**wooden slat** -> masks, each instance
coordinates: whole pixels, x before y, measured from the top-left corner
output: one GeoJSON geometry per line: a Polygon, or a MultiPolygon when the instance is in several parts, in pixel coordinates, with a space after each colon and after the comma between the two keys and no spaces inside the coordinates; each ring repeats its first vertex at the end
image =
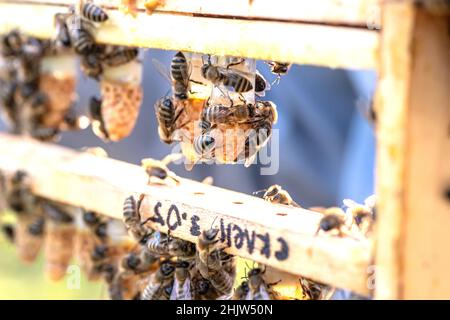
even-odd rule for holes
{"type": "MultiPolygon", "coordinates": [[[[96,37],[99,42],[155,48],[199,52],[212,54],[240,56],[265,60],[275,60],[295,63],[354,69],[368,69],[376,67],[376,56],[378,45],[378,32],[363,29],[338,26],[328,26],[258,20],[232,19],[205,17],[196,17],[173,14],[154,13],[150,15],[140,11],[134,18],[117,10],[109,10],[110,21],[99,27],[96,37]]],[[[54,34],[53,15],[58,12],[65,12],[65,7],[50,5],[15,4],[0,2],[0,33],[18,27],[26,32],[39,37],[50,37],[54,34]]]]}
{"type": "Polygon", "coordinates": [[[123,202],[126,196],[133,194],[137,196],[142,193],[146,195],[142,209],[143,218],[154,216],[152,227],[167,232],[170,224],[172,235],[194,242],[200,230],[208,229],[213,225],[221,228],[222,243],[232,253],[295,274],[300,274],[339,287],[350,289],[363,294],[368,294],[367,281],[367,272],[371,255],[371,241],[335,237],[324,235],[315,237],[315,233],[320,219],[320,214],[311,211],[279,205],[273,205],[258,198],[184,179],[176,186],[147,185],[147,176],[141,167],[110,159],[100,158],[61,147],[3,134],[0,134],[0,168],[9,174],[19,169],[27,171],[32,177],[34,192],[41,196],[91,210],[117,218],[121,218],[123,202]]]}
{"type": "Polygon", "coordinates": [[[377,111],[379,121],[378,134],[377,185],[378,201],[376,271],[376,297],[382,299],[450,299],[450,280],[448,273],[450,262],[450,253],[445,246],[450,240],[448,229],[450,222],[450,201],[443,196],[450,183],[450,109],[449,105],[450,95],[448,88],[450,81],[450,43],[448,33],[449,23],[447,18],[433,15],[406,3],[391,3],[383,7],[383,28],[381,44],[381,64],[377,111]]]}
{"type": "MultiPolygon", "coordinates": [[[[289,21],[299,21],[326,24],[344,25],[366,27],[377,14],[379,11],[379,0],[321,0],[309,1],[301,0],[297,1],[287,0],[279,0],[275,2],[272,0],[217,0],[213,1],[209,0],[160,0],[160,5],[153,11],[159,13],[163,12],[198,15],[199,16],[219,16],[242,17],[253,19],[265,19],[289,21]]],[[[79,2],[76,0],[5,0],[13,2],[62,4],[71,5],[79,2]]],[[[127,1],[119,0],[97,0],[93,3],[108,8],[119,8],[127,1]]],[[[145,4],[148,0],[137,0],[135,4],[137,9],[141,10],[145,10],[145,4]]]]}

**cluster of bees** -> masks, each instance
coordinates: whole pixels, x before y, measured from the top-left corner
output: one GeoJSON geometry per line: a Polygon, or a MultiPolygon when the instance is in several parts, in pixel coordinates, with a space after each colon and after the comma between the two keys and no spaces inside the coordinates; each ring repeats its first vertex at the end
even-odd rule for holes
{"type": "Polygon", "coordinates": [[[74,108],[76,77],[76,71],[70,63],[66,63],[67,52],[57,49],[53,42],[48,40],[41,40],[21,34],[16,29],[0,38],[0,106],[2,106],[3,116],[8,123],[13,133],[31,136],[40,140],[47,141],[56,139],[61,130],[76,130],[86,126],[86,119],[77,115],[74,108]]]}
{"type": "Polygon", "coordinates": [[[37,257],[43,246],[45,257],[45,271],[51,280],[63,279],[74,255],[90,281],[102,279],[108,286],[110,299],[174,300],[246,299],[253,300],[275,298],[276,294],[264,280],[264,271],[260,268],[254,268],[247,273],[246,278],[237,289],[233,291],[236,275],[236,258],[217,246],[219,228],[212,228],[202,232],[195,244],[149,228],[141,218],[140,207],[143,195],[137,200],[131,195],[124,200],[123,221],[113,219],[88,211],[41,198],[32,193],[29,175],[23,171],[17,171],[8,179],[5,174],[0,174],[0,205],[13,211],[16,217],[16,224],[2,224],[2,230],[8,239],[16,245],[19,257],[25,262],[32,263],[37,257]]]}
{"type": "Polygon", "coordinates": [[[57,31],[53,40],[41,40],[22,34],[15,29],[1,38],[0,79],[0,105],[3,106],[5,117],[11,125],[13,133],[26,134],[41,140],[55,140],[61,130],[72,130],[83,129],[89,125],[87,117],[76,115],[74,108],[76,100],[76,81],[77,77],[76,62],[77,55],[80,61],[81,69],[85,76],[92,78],[100,83],[101,98],[91,97],[89,105],[90,120],[94,133],[105,141],[118,141],[129,135],[135,126],[143,96],[141,85],[142,64],[138,59],[139,49],[132,47],[97,44],[94,37],[97,24],[108,22],[108,15],[103,9],[89,2],[82,1],[78,5],[70,7],[69,12],[56,14],[54,20],[57,31]]]}
{"type": "MultiPolygon", "coordinates": [[[[273,102],[260,100],[255,102],[248,102],[243,95],[264,96],[264,92],[270,89],[270,85],[259,72],[253,73],[246,73],[242,70],[236,69],[238,65],[245,70],[245,59],[240,59],[221,65],[217,63],[212,63],[212,57],[208,56],[207,60],[199,64],[194,64],[195,54],[190,60],[181,52],[177,52],[171,61],[170,72],[166,72],[159,62],[154,60],[154,64],[160,72],[170,81],[173,95],[162,98],[155,103],[156,116],[159,126],[158,130],[161,141],[169,144],[175,141],[181,141],[182,152],[188,160],[186,167],[189,171],[197,162],[204,161],[217,160],[221,163],[236,163],[243,160],[247,167],[253,162],[256,154],[270,139],[273,124],[277,121],[278,116],[276,106],[273,102]],[[196,93],[191,90],[191,83],[204,92],[202,85],[206,88],[211,87],[213,92],[217,88],[222,95],[218,98],[214,98],[212,93],[207,99],[196,97],[196,93]],[[231,98],[229,94],[234,94],[238,97],[237,101],[231,98]],[[198,78],[193,80],[192,74],[199,74],[198,78]],[[230,131],[235,131],[230,136],[230,131]]],[[[277,75],[277,82],[282,74],[287,74],[291,64],[270,62],[271,71],[277,75]]]]}
{"type": "MultiPolygon", "coordinates": [[[[316,234],[323,233],[341,236],[349,236],[358,239],[370,237],[373,230],[373,226],[376,216],[376,195],[371,195],[365,199],[363,204],[358,203],[350,199],[344,199],[342,207],[311,207],[310,210],[324,214],[320,220],[316,234]]],[[[296,207],[301,207],[298,203],[294,201],[288,192],[278,185],[273,185],[266,189],[254,192],[256,194],[264,192],[262,198],[266,201],[270,202],[274,204],[279,204],[296,207]]]]}
{"type": "Polygon", "coordinates": [[[90,2],[81,1],[77,6],[72,6],[67,14],[60,13],[55,15],[56,33],[55,42],[65,48],[72,48],[80,58],[81,69],[84,74],[100,83],[101,98],[91,97],[89,107],[93,130],[96,135],[106,141],[118,141],[129,135],[135,126],[143,96],[141,85],[142,64],[138,59],[139,49],[134,47],[107,45],[96,43],[94,35],[97,25],[107,23],[109,18],[106,12],[100,7],[90,2]]]}

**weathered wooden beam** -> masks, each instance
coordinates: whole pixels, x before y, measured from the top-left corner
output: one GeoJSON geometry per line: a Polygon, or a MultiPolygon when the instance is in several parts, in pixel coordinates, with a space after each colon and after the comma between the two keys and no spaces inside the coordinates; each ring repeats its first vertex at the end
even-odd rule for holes
{"type": "Polygon", "coordinates": [[[220,228],[221,243],[233,254],[259,262],[290,273],[303,275],[334,286],[349,289],[362,294],[368,294],[369,290],[367,285],[368,269],[372,254],[370,241],[324,235],[315,236],[321,214],[307,210],[271,204],[259,198],[181,178],[179,185],[147,185],[148,178],[141,167],[112,159],[97,157],[65,148],[5,134],[0,134],[0,169],[9,174],[20,169],[29,173],[32,179],[32,186],[35,193],[43,197],[91,210],[117,218],[121,218],[123,203],[126,196],[145,194],[141,212],[144,218],[152,217],[151,226],[166,233],[170,228],[172,235],[195,242],[200,231],[215,226],[220,228]]]}
{"type": "Polygon", "coordinates": [[[379,197],[377,208],[376,288],[375,297],[382,299],[450,299],[450,280],[448,273],[450,262],[450,252],[445,246],[450,240],[448,229],[450,222],[450,200],[444,196],[450,185],[450,92],[448,87],[450,82],[450,54],[449,21],[447,17],[433,14],[429,11],[416,7],[410,2],[387,2],[383,8],[382,19],[380,81],[377,96],[378,139],[377,164],[377,193],[379,197]]]}
{"type": "MultiPolygon", "coordinates": [[[[211,54],[239,56],[265,60],[271,60],[331,67],[335,68],[368,69],[376,67],[378,43],[378,31],[339,25],[324,25],[266,18],[250,19],[246,17],[203,15],[195,15],[169,11],[156,12],[150,15],[141,10],[135,16],[124,13],[113,6],[106,10],[111,18],[99,27],[96,33],[96,39],[100,42],[172,50],[199,52],[211,54]]],[[[54,35],[53,15],[58,12],[67,12],[69,2],[64,0],[60,2],[51,0],[51,3],[39,3],[34,1],[20,2],[0,2],[0,33],[16,28],[36,36],[46,38],[54,35]]]]}

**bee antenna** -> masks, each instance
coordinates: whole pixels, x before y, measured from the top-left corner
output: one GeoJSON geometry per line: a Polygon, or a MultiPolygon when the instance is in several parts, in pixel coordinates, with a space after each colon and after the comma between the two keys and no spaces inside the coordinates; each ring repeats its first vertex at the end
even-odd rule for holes
{"type": "Polygon", "coordinates": [[[215,223],[218,217],[219,216],[215,216],[215,217],[210,227],[210,229],[214,227],[213,226],[215,223]]]}
{"type": "Polygon", "coordinates": [[[142,226],[146,224],[146,223],[152,219],[152,217],[150,217],[148,218],[143,221],[141,221],[140,225],[142,226]]]}

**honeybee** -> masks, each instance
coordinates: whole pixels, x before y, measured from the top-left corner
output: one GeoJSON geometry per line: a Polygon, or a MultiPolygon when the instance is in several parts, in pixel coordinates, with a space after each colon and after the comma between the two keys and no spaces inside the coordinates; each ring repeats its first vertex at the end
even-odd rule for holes
{"type": "Polygon", "coordinates": [[[15,243],[15,234],[16,230],[14,225],[12,224],[2,224],[1,227],[1,231],[5,237],[7,241],[8,241],[11,243],[15,243]]]}
{"type": "Polygon", "coordinates": [[[244,93],[249,91],[253,89],[253,86],[250,80],[249,80],[242,74],[238,71],[228,69],[232,66],[242,63],[242,61],[230,64],[225,68],[215,65],[211,64],[211,57],[209,54],[208,58],[208,62],[203,64],[201,68],[201,72],[203,77],[217,86],[222,85],[233,88],[235,92],[240,93],[244,93]]]}
{"type": "Polygon", "coordinates": [[[265,96],[265,92],[271,89],[271,85],[270,84],[262,75],[258,70],[256,70],[255,79],[255,94],[260,97],[264,97],[265,96]]]}
{"type": "Polygon", "coordinates": [[[211,284],[220,295],[229,295],[233,287],[235,274],[234,262],[234,258],[216,247],[218,241],[217,237],[219,229],[215,228],[212,228],[206,231],[203,231],[198,241],[197,248],[198,249],[197,254],[196,265],[201,275],[206,279],[208,279],[211,284]]]}
{"type": "Polygon", "coordinates": [[[179,51],[174,56],[171,62],[170,69],[170,76],[165,68],[158,60],[154,59],[152,60],[153,64],[157,70],[171,85],[173,93],[173,97],[177,100],[186,100],[189,98],[190,88],[190,82],[197,82],[191,79],[190,80],[191,70],[191,66],[183,53],[179,51]]]}
{"type": "Polygon", "coordinates": [[[374,194],[365,199],[364,204],[359,204],[354,201],[350,199],[344,199],[343,204],[347,207],[346,214],[350,217],[352,217],[354,222],[358,228],[363,234],[367,235],[370,233],[375,216],[376,212],[376,198],[374,194]]]}
{"type": "MultiPolygon", "coordinates": [[[[159,300],[165,297],[168,292],[164,290],[168,286],[173,286],[173,279],[175,268],[170,261],[163,261],[160,266],[160,267],[156,273],[151,275],[148,283],[144,289],[141,295],[141,300],[159,300]]],[[[170,297],[170,292],[168,296],[170,297]]]]}
{"type": "Polygon", "coordinates": [[[258,117],[257,118],[258,122],[261,118],[268,120],[272,123],[276,123],[278,118],[278,114],[276,105],[271,101],[257,101],[256,103],[256,107],[257,111],[254,113],[256,113],[258,117]]]}
{"type": "Polygon", "coordinates": [[[65,274],[73,254],[76,232],[74,224],[74,220],[72,216],[69,212],[70,209],[66,206],[46,201],[43,204],[43,208],[47,218],[45,237],[45,250],[46,262],[45,269],[50,279],[56,281],[61,279],[65,274]]]}
{"type": "Polygon", "coordinates": [[[121,266],[124,271],[123,272],[128,274],[139,275],[147,273],[155,270],[154,269],[155,264],[159,261],[158,257],[150,253],[145,247],[141,247],[138,252],[132,252],[124,256],[121,261],[121,266]]]}
{"type": "Polygon", "coordinates": [[[174,162],[182,158],[182,153],[173,153],[169,154],[161,160],[157,160],[149,158],[142,159],[141,163],[146,172],[149,177],[149,184],[160,184],[164,185],[171,181],[177,184],[181,183],[176,174],[166,167],[169,163],[174,162]]]}
{"type": "Polygon", "coordinates": [[[107,224],[99,215],[92,211],[86,211],[82,210],[81,215],[81,223],[82,227],[77,232],[75,248],[75,254],[79,263],[81,268],[87,276],[89,280],[96,280],[101,276],[101,272],[94,261],[92,261],[92,253],[97,244],[98,245],[107,242],[107,224]]]}
{"type": "Polygon", "coordinates": [[[194,138],[193,146],[195,153],[199,156],[204,159],[207,159],[214,158],[215,145],[216,143],[214,137],[207,133],[206,134],[200,135],[194,138]]]}
{"type": "Polygon", "coordinates": [[[270,67],[270,71],[274,74],[278,76],[277,77],[274,82],[275,83],[279,83],[282,75],[286,75],[292,65],[291,63],[285,63],[270,61],[272,62],[266,62],[268,63],[270,67]]]}
{"type": "Polygon", "coordinates": [[[193,243],[181,239],[175,238],[173,238],[169,240],[168,245],[168,251],[171,256],[175,256],[179,259],[187,260],[185,259],[193,259],[195,258],[196,250],[196,245],[193,243]]]}
{"type": "Polygon", "coordinates": [[[109,291],[111,299],[116,300],[124,300],[137,299],[140,297],[141,291],[140,285],[142,278],[155,270],[154,266],[158,263],[158,259],[150,254],[143,248],[138,252],[132,252],[126,255],[121,259],[118,271],[109,285],[109,291]]]}
{"type": "Polygon", "coordinates": [[[192,266],[190,262],[185,260],[181,260],[176,263],[176,267],[175,272],[173,288],[171,293],[170,300],[192,300],[191,283],[191,277],[190,270],[192,266]]]}
{"type": "Polygon", "coordinates": [[[127,197],[124,202],[123,213],[123,221],[127,230],[131,237],[137,241],[138,243],[145,244],[149,235],[152,233],[141,221],[140,208],[144,195],[141,195],[137,202],[133,196],[127,197]]]}
{"type": "Polygon", "coordinates": [[[293,200],[289,193],[280,186],[278,185],[273,185],[266,189],[260,190],[253,193],[254,194],[260,193],[261,192],[265,192],[263,196],[263,200],[276,204],[280,204],[297,207],[301,207],[300,205],[293,200]]]}
{"type": "Polygon", "coordinates": [[[299,280],[302,288],[303,300],[330,300],[332,296],[335,292],[335,288],[329,286],[303,277],[302,276],[299,280]]]}
{"type": "Polygon", "coordinates": [[[19,257],[23,262],[27,263],[31,263],[35,261],[39,253],[43,243],[44,239],[44,230],[45,222],[44,217],[40,216],[37,211],[36,214],[31,216],[27,215],[24,216],[20,215],[18,217],[17,223],[14,230],[14,239],[17,246],[19,257]]]}
{"type": "Polygon", "coordinates": [[[252,268],[248,273],[248,281],[249,291],[247,295],[246,300],[278,300],[279,294],[271,288],[274,284],[267,284],[264,279],[265,269],[264,271],[260,268],[252,268]]]}
{"type": "Polygon", "coordinates": [[[56,47],[70,48],[71,44],[71,39],[69,29],[66,22],[67,14],[57,13],[54,17],[54,23],[56,30],[56,36],[55,43],[56,47]]]}
{"type": "Polygon", "coordinates": [[[221,296],[221,295],[208,280],[201,277],[197,277],[197,278],[193,280],[194,292],[194,300],[215,300],[219,297],[221,296]]]}
{"type": "MultiPolygon", "coordinates": [[[[213,124],[224,123],[228,123],[230,119],[230,107],[218,104],[219,105],[210,105],[206,104],[208,105],[202,110],[202,120],[207,124],[205,125],[215,123],[213,124]]],[[[203,127],[203,123],[202,121],[202,125],[203,127]]]]}
{"type": "Polygon", "coordinates": [[[332,231],[337,231],[337,235],[341,237],[349,233],[344,229],[347,225],[345,212],[341,209],[336,207],[327,208],[324,212],[324,216],[320,220],[318,228],[316,232],[316,235],[321,231],[328,233],[332,231]]]}
{"type": "Polygon", "coordinates": [[[164,97],[155,102],[154,106],[157,120],[158,124],[158,133],[161,141],[165,143],[170,144],[177,140],[172,136],[177,128],[176,123],[178,119],[181,115],[184,110],[184,106],[177,103],[170,97],[164,97]]]}
{"type": "Polygon", "coordinates": [[[231,298],[231,300],[245,300],[250,290],[248,283],[248,281],[242,281],[240,285],[236,288],[231,298]]]}
{"type": "Polygon", "coordinates": [[[251,123],[253,130],[249,131],[245,139],[244,145],[244,149],[238,154],[234,161],[237,162],[242,159],[245,159],[244,166],[249,167],[253,163],[258,151],[266,145],[269,140],[271,136],[272,130],[272,123],[269,119],[265,118],[259,118],[251,123]]]}
{"type": "Polygon", "coordinates": [[[169,252],[168,248],[169,244],[169,238],[164,234],[158,231],[154,231],[148,238],[145,244],[145,245],[149,251],[150,252],[155,255],[162,256],[169,256],[169,252]]]}
{"type": "Polygon", "coordinates": [[[12,30],[1,38],[1,44],[0,48],[1,54],[5,57],[13,57],[21,55],[24,39],[22,35],[18,30],[14,29],[15,30],[12,30]]]}
{"type": "Polygon", "coordinates": [[[103,72],[103,67],[99,56],[95,53],[89,53],[81,56],[80,66],[83,73],[83,74],[96,80],[99,80],[103,72]]]}
{"type": "Polygon", "coordinates": [[[90,116],[92,120],[92,128],[95,134],[98,136],[102,137],[105,141],[109,141],[109,134],[107,130],[106,129],[105,123],[101,113],[102,103],[102,99],[97,98],[93,95],[90,99],[89,104],[89,110],[90,116]]]}
{"type": "Polygon", "coordinates": [[[102,59],[104,63],[108,66],[114,67],[122,65],[127,63],[137,58],[139,52],[138,48],[133,47],[119,46],[109,46],[112,47],[111,51],[104,55],[103,59],[102,59]]]}
{"type": "Polygon", "coordinates": [[[90,2],[85,2],[81,4],[81,10],[80,10],[83,17],[91,21],[96,22],[103,22],[109,19],[107,14],[102,8],[95,4],[90,2]]]}
{"type": "Polygon", "coordinates": [[[68,17],[67,24],[69,32],[72,45],[76,53],[81,55],[85,55],[89,53],[96,52],[97,48],[96,45],[95,40],[91,32],[93,28],[92,24],[76,15],[72,15],[68,17]]]}

